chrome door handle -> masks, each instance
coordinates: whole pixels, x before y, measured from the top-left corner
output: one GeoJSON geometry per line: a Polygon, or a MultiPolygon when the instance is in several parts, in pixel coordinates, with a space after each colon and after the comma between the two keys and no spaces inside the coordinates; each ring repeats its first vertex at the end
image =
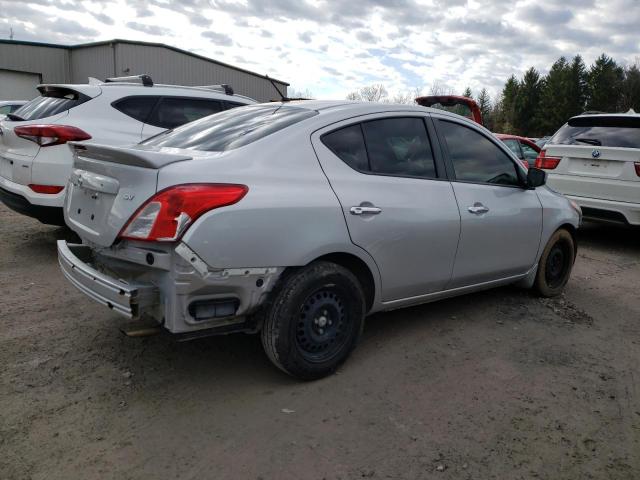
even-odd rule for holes
{"type": "Polygon", "coordinates": [[[487,213],[490,209],[480,203],[476,202],[473,206],[468,207],[468,211],[473,214],[479,215],[480,214],[487,213]]]}
{"type": "Polygon", "coordinates": [[[363,206],[354,206],[350,208],[350,213],[353,215],[363,215],[368,214],[373,215],[378,214],[382,212],[382,209],[377,207],[363,206]]]}

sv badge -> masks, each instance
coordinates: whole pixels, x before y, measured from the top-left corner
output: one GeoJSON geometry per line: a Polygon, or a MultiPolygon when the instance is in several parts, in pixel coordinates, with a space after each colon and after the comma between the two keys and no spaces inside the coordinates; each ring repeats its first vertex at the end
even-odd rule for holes
{"type": "Polygon", "coordinates": [[[123,199],[127,201],[131,201],[134,199],[135,195],[131,193],[124,193],[122,196],[123,199]]]}

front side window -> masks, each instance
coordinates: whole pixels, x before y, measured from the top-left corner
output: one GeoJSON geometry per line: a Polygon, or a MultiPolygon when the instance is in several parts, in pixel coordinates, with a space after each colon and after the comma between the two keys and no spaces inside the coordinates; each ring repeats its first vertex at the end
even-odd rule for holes
{"type": "Polygon", "coordinates": [[[520,182],[515,164],[500,148],[487,138],[469,127],[449,121],[439,120],[438,125],[449,151],[449,157],[453,165],[456,180],[478,183],[519,186],[520,182]]]}
{"type": "Polygon", "coordinates": [[[3,106],[0,106],[0,115],[5,115],[9,113],[11,113],[12,109],[11,105],[7,105],[3,106]]]}
{"type": "Polygon", "coordinates": [[[169,147],[208,151],[224,151],[234,149],[254,142],[265,137],[318,114],[315,110],[279,104],[259,104],[228,110],[213,116],[203,118],[153,137],[141,143],[161,147],[169,147]]]}
{"type": "Polygon", "coordinates": [[[390,118],[368,121],[339,129],[322,136],[322,142],[337,156],[352,168],[361,172],[395,176],[403,176],[427,178],[437,178],[436,170],[431,146],[423,119],[414,117],[390,118]]]}

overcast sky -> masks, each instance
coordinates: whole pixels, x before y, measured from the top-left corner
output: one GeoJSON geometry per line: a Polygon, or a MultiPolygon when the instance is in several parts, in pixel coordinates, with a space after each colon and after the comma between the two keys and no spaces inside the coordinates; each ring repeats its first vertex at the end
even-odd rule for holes
{"type": "Polygon", "coordinates": [[[0,37],[7,39],[12,26],[15,39],[72,44],[117,38],[165,43],[289,82],[297,90],[309,89],[317,98],[341,98],[358,87],[381,82],[392,92],[400,92],[419,87],[426,93],[434,83],[459,93],[468,85],[476,92],[485,86],[495,95],[510,74],[520,75],[531,65],[544,72],[559,55],[571,56],[580,52],[588,65],[603,51],[622,63],[633,63],[640,58],[640,0],[536,0],[532,1],[400,0],[277,0],[273,1],[243,0],[0,0],[0,37]]]}

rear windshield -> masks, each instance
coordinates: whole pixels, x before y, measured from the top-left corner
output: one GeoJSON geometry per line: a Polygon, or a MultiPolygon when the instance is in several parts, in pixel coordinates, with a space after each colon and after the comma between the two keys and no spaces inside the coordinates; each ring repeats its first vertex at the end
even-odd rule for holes
{"type": "Polygon", "coordinates": [[[16,121],[27,120],[35,120],[52,116],[73,108],[81,104],[91,98],[81,93],[67,88],[51,87],[47,87],[42,92],[40,97],[36,97],[11,114],[11,119],[16,121]]]}
{"type": "Polygon", "coordinates": [[[584,145],[631,148],[640,148],[640,117],[628,117],[616,116],[606,117],[596,116],[592,117],[585,116],[570,119],[568,123],[561,127],[549,141],[548,145],[558,144],[563,145],[584,145]]]}
{"type": "Polygon", "coordinates": [[[280,104],[270,104],[242,107],[230,110],[203,118],[145,140],[142,144],[164,147],[169,147],[208,151],[222,151],[229,150],[249,144],[285,128],[318,114],[317,111],[280,104]]]}

